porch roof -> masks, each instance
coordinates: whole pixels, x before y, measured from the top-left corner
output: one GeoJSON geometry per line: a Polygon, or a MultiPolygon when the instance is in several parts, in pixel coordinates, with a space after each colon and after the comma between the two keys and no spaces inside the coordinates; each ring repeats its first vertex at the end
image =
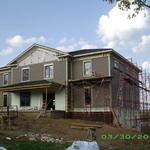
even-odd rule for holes
{"type": "Polygon", "coordinates": [[[46,88],[50,88],[57,89],[61,87],[64,87],[65,85],[55,82],[47,80],[39,80],[37,81],[33,81],[23,82],[19,83],[6,86],[0,87],[0,91],[5,92],[10,92],[24,90],[37,89],[46,88]]]}

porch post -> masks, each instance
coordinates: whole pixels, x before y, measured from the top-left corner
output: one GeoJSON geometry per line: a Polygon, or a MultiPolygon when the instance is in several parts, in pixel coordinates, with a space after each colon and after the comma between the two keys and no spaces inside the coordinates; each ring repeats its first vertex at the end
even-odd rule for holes
{"type": "Polygon", "coordinates": [[[3,96],[4,92],[2,90],[2,97],[1,106],[4,106],[4,94],[3,96]]]}
{"type": "Polygon", "coordinates": [[[45,93],[46,94],[45,97],[46,98],[45,103],[45,111],[47,108],[47,88],[44,90],[46,90],[45,93]]]}

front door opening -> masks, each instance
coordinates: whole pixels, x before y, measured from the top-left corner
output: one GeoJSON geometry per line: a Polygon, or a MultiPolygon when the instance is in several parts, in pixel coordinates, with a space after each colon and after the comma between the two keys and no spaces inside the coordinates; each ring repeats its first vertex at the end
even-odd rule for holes
{"type": "Polygon", "coordinates": [[[7,105],[7,94],[4,94],[3,97],[3,106],[6,107],[7,105]]]}
{"type": "MultiPolygon", "coordinates": [[[[47,110],[55,110],[55,93],[47,93],[47,106],[47,110]]],[[[43,102],[45,102],[46,100],[46,95],[44,91],[43,96],[43,102]]]]}

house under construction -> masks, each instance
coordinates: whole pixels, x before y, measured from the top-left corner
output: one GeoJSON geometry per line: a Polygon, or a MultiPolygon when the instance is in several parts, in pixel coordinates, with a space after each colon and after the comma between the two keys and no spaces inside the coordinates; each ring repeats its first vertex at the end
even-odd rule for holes
{"type": "Polygon", "coordinates": [[[0,69],[0,102],[2,106],[9,106],[18,105],[18,111],[25,112],[33,112],[38,113],[43,109],[53,114],[63,113],[65,117],[95,120],[102,121],[115,124],[117,126],[129,128],[140,128],[147,125],[149,121],[150,105],[149,106],[150,98],[150,77],[147,73],[142,71],[139,67],[128,60],[112,49],[91,49],[79,50],[67,53],[59,50],[36,44],[34,44],[7,65],[1,68],[0,69]]]}

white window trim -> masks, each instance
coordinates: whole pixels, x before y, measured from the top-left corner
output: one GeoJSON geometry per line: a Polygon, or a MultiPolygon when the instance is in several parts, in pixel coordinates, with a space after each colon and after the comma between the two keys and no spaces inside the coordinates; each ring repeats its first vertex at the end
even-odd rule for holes
{"type": "Polygon", "coordinates": [[[25,67],[21,69],[21,82],[26,82],[30,81],[30,67],[25,67]],[[23,78],[23,70],[26,70],[24,69],[29,69],[29,79],[24,81],[23,78]]]}
{"type": "Polygon", "coordinates": [[[48,64],[44,64],[44,78],[45,80],[50,79],[54,79],[54,63],[50,63],[48,64]],[[46,66],[53,66],[53,76],[49,78],[46,78],[45,69],[46,66]]]}
{"type": "MultiPolygon", "coordinates": [[[[89,75],[85,75],[84,72],[85,67],[84,69],[85,66],[84,65],[87,61],[87,63],[90,62],[91,63],[91,67],[93,66],[92,65],[92,60],[87,60],[83,61],[83,77],[91,77],[92,75],[92,73],[89,75]]],[[[92,70],[92,68],[91,69],[91,72],[92,70]]]]}
{"type": "Polygon", "coordinates": [[[8,73],[4,73],[3,76],[3,85],[6,85],[4,86],[8,85],[9,79],[9,74],[8,73]],[[7,84],[4,84],[4,76],[7,75],[8,75],[8,80],[7,84]]]}

